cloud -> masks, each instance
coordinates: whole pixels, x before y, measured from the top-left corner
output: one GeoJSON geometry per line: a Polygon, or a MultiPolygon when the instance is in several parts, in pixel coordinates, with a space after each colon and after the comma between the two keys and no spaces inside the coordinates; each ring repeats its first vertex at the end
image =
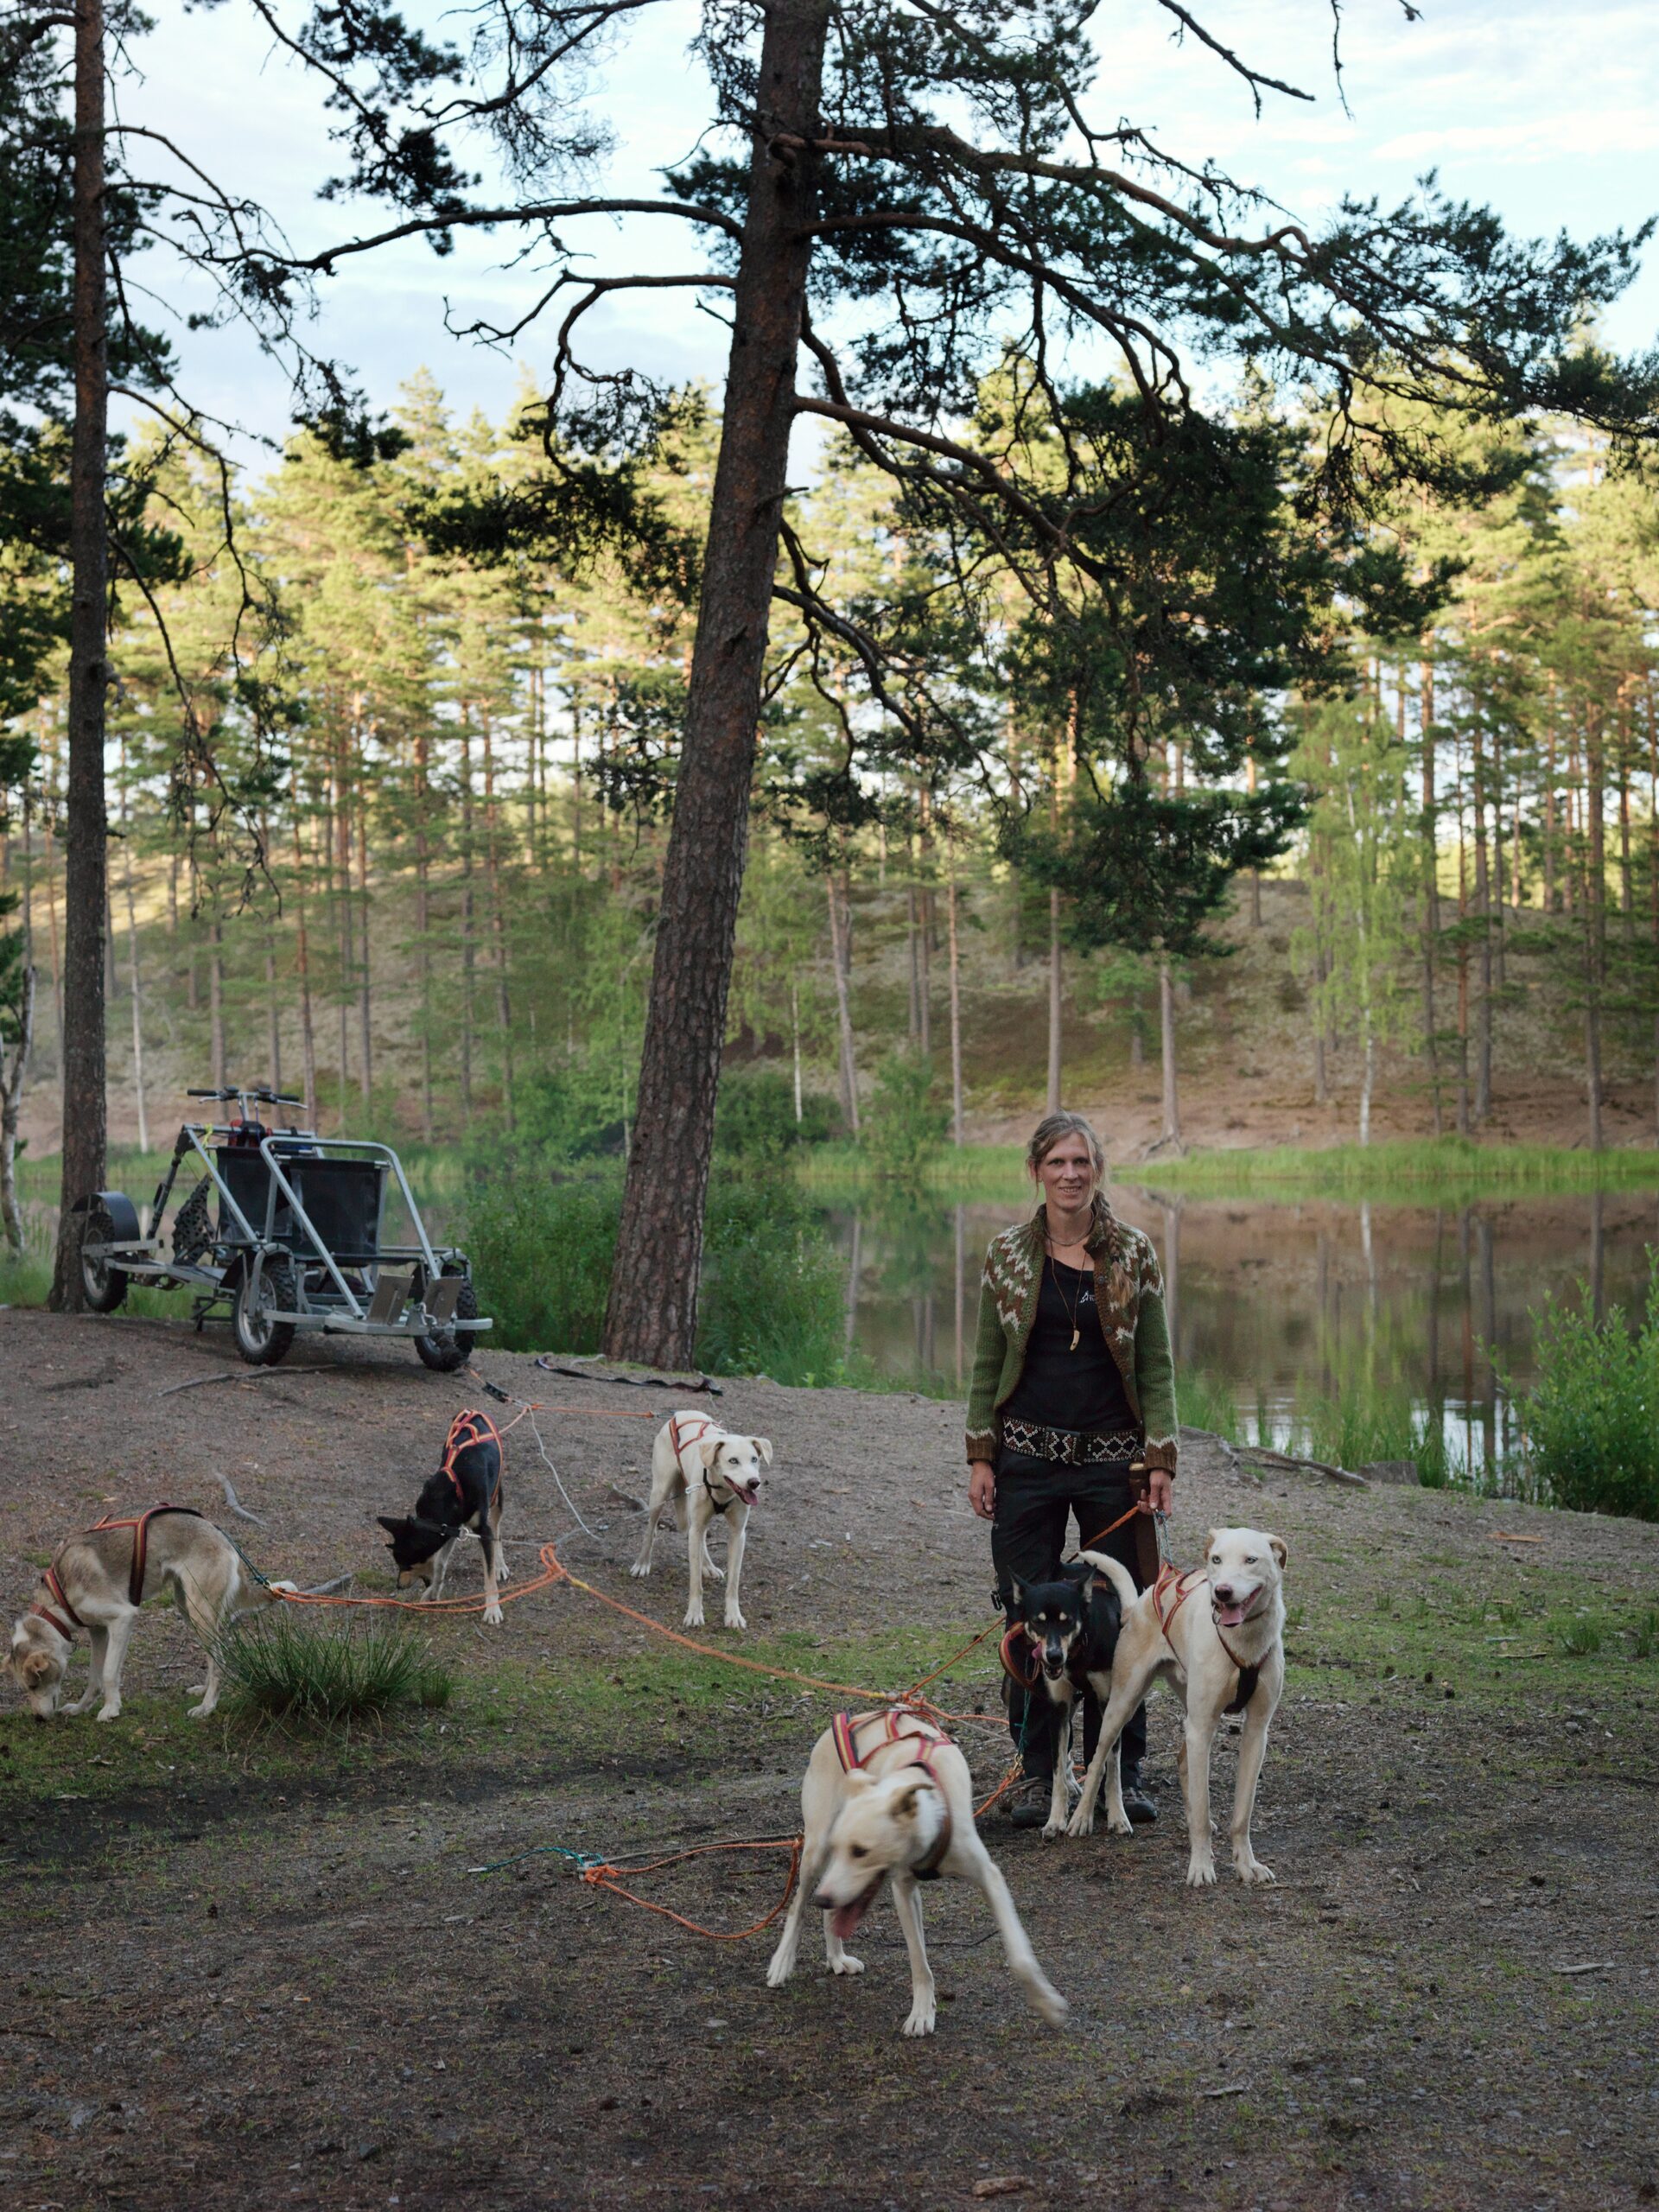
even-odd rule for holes
{"type": "Polygon", "coordinates": [[[1476,124],[1449,124],[1401,134],[1376,145],[1370,151],[1375,160],[1439,163],[1460,156],[1478,156],[1502,162],[1540,162],[1560,158],[1650,154],[1659,149],[1659,113],[1632,106],[1613,109],[1599,107],[1538,112],[1509,122],[1476,124]]]}

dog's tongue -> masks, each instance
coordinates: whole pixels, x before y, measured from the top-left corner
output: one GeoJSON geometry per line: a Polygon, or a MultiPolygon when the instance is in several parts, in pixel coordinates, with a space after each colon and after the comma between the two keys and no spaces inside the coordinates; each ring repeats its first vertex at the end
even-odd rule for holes
{"type": "Polygon", "coordinates": [[[852,1936],[863,1918],[866,1909],[866,1900],[861,1898],[850,1904],[839,1906],[830,1915],[831,1929],[837,1940],[845,1942],[852,1936]]]}
{"type": "Polygon", "coordinates": [[[1235,1627],[1243,1624],[1245,1618],[1245,1605],[1240,1602],[1225,1605],[1217,1605],[1213,1607],[1215,1619],[1220,1626],[1235,1627]]]}

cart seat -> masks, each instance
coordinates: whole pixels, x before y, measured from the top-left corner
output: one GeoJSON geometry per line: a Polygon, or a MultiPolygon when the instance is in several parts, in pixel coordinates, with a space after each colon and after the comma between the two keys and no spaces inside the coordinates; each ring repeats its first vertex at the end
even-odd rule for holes
{"type": "MultiPolygon", "coordinates": [[[[283,1159],[283,1169],[320,1241],[338,1263],[358,1266],[376,1261],[387,1169],[386,1162],[313,1154],[283,1159]]],[[[274,1188],[268,1164],[257,1152],[224,1148],[215,1154],[215,1167],[255,1232],[283,1244],[302,1260],[317,1256],[285,1195],[274,1188]]],[[[220,1199],[220,1232],[229,1242],[241,1241],[234,1216],[220,1199]]]]}

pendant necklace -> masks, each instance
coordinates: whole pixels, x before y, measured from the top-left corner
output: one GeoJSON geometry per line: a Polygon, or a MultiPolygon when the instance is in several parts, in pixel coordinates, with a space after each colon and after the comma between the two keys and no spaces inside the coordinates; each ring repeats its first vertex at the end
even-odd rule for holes
{"type": "Polygon", "coordinates": [[[1080,1341],[1080,1328],[1078,1319],[1083,1286],[1080,1271],[1077,1295],[1068,1310],[1058,1272],[1058,1263],[1055,1259],[1051,1241],[1048,1255],[1052,1277],[1064,1311],[1068,1311],[1072,1325],[1069,1351],[1076,1352],[1080,1341]]]}

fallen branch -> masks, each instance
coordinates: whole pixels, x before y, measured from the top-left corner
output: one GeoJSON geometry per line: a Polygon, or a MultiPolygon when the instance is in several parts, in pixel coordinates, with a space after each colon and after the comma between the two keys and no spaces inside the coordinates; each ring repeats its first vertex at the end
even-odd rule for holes
{"type": "Polygon", "coordinates": [[[227,1505],[232,1512],[245,1520],[262,1527],[266,1524],[262,1517],[250,1511],[241,1504],[229,1479],[221,1474],[219,1478],[225,1493],[227,1505]]]}
{"type": "Polygon", "coordinates": [[[1372,1486],[1368,1478],[1330,1464],[1315,1459],[1291,1456],[1264,1447],[1247,1445],[1238,1447],[1239,1456],[1285,1471],[1311,1471],[1342,1485],[1368,1489],[1372,1486]]]}
{"type": "Polygon", "coordinates": [[[212,1375],[194,1378],[164,1389],[156,1394],[164,1396],[219,1383],[235,1382],[255,1383],[270,1380],[289,1379],[313,1375],[340,1372],[337,1368],[318,1366],[310,1368],[269,1370],[260,1371],[226,1370],[212,1375]]]}
{"type": "Polygon", "coordinates": [[[626,1387],[652,1388],[715,1395],[724,1395],[721,1387],[704,1374],[691,1381],[652,1376],[639,1376],[611,1372],[599,1374],[588,1364],[559,1363],[544,1356],[537,1356],[533,1364],[543,1371],[626,1387]]]}

